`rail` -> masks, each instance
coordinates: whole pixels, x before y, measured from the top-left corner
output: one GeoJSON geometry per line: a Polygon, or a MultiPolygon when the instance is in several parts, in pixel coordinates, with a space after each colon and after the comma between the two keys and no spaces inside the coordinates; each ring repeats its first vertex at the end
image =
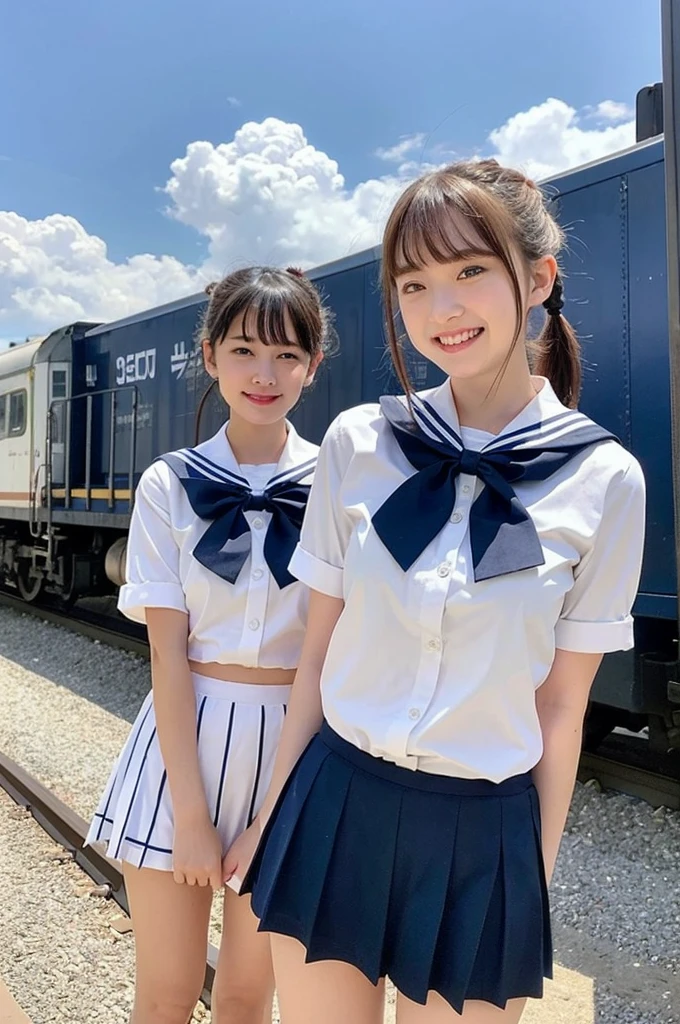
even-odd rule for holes
{"type": "MultiPolygon", "coordinates": [[[[85,844],[88,827],[84,819],[60,800],[48,789],[12,760],[0,752],[0,785],[17,804],[29,810],[35,820],[53,840],[66,850],[97,886],[103,886],[108,897],[112,898],[125,913],[129,915],[129,910],[122,872],[118,862],[111,860],[96,849],[85,844]]],[[[210,944],[207,957],[204,984],[201,1000],[210,1006],[210,998],[218,954],[218,949],[210,944]]]]}

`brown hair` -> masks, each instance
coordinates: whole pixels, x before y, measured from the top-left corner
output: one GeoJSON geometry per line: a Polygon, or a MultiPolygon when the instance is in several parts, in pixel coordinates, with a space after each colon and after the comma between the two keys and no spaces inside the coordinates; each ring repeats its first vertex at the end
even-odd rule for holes
{"type": "Polygon", "coordinates": [[[311,359],[323,351],[329,338],[331,318],[329,312],[323,305],[318,291],[308,278],[296,268],[283,269],[265,266],[255,266],[237,270],[221,280],[205,287],[210,300],[199,327],[199,339],[208,339],[213,349],[220,343],[236,319],[241,317],[242,333],[246,337],[246,319],[250,313],[254,314],[257,337],[266,344],[285,345],[295,340],[311,359]],[[295,339],[287,336],[285,318],[287,312],[295,334],[295,339]]]}
{"type": "MultiPolygon", "coordinates": [[[[397,201],[385,227],[382,255],[382,285],[387,334],[393,363],[406,394],[412,391],[402,345],[395,326],[396,307],[394,294],[395,278],[406,270],[420,268],[430,259],[445,263],[472,255],[492,254],[499,258],[509,276],[515,297],[516,325],[510,353],[523,333],[527,312],[523,307],[522,292],[513,256],[518,251],[528,265],[546,255],[557,256],[564,242],[563,232],[547,208],[546,200],[540,189],[520,172],[502,167],[494,160],[460,162],[424,175],[409,186],[397,201]],[[470,225],[470,237],[464,239],[462,248],[455,248],[448,231],[451,212],[458,214],[464,227],[470,225]]],[[[580,392],[581,370],[579,344],[573,329],[561,312],[561,284],[558,277],[559,304],[554,293],[544,304],[550,311],[539,337],[532,343],[533,371],[548,378],[561,401],[569,407],[575,407],[580,392]]]]}

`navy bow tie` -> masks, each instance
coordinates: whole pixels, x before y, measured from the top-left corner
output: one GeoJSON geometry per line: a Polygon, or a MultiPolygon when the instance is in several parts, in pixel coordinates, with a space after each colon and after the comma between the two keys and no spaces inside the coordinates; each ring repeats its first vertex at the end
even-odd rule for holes
{"type": "Polygon", "coordinates": [[[254,494],[245,479],[213,465],[206,473],[195,465],[199,458],[189,449],[181,454],[171,453],[160,457],[178,477],[197,516],[212,522],[194,549],[193,556],[208,569],[232,584],[236,581],[250,553],[251,547],[250,529],[244,513],[248,511],[268,511],[272,516],[264,542],[264,557],[280,589],[296,581],[287,569],[299,537],[310,486],[298,481],[311,474],[315,459],[269,484],[262,494],[254,494]],[[206,474],[219,475],[222,479],[214,479],[206,474]]]}
{"type": "Polygon", "coordinates": [[[478,477],[485,485],[471,507],[469,526],[474,579],[479,581],[544,564],[545,559],[533,520],[513,490],[513,483],[545,480],[586,448],[601,441],[619,439],[578,412],[565,411],[546,421],[503,435],[482,451],[465,450],[461,439],[430,404],[414,397],[414,418],[395,395],[380,399],[381,408],[404,455],[417,472],[402,483],[388,498],[372,518],[372,524],[381,540],[404,571],[409,568],[449,521],[456,502],[456,479],[462,473],[478,477]],[[419,421],[427,426],[429,433],[421,428],[419,421]]]}

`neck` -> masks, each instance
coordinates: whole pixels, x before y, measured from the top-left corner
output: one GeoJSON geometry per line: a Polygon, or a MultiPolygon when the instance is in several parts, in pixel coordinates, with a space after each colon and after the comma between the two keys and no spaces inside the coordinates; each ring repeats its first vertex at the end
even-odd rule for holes
{"type": "Polygon", "coordinates": [[[460,425],[496,434],[501,432],[533,399],[540,388],[532,379],[524,348],[519,346],[521,358],[512,358],[501,377],[495,381],[496,373],[461,380],[449,379],[460,425]]]}
{"type": "Polygon", "coordinates": [[[255,425],[236,415],[229,418],[226,430],[226,435],[236,460],[240,464],[266,464],[278,462],[286,444],[287,438],[287,428],[285,420],[280,420],[273,424],[255,425]]]}

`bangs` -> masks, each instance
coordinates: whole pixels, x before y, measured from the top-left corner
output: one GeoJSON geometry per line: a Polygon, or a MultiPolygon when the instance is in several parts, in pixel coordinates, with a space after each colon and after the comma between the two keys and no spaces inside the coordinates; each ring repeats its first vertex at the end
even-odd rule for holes
{"type": "Polygon", "coordinates": [[[226,303],[215,323],[214,328],[215,335],[220,338],[226,335],[236,321],[239,325],[244,338],[250,341],[259,340],[266,344],[285,345],[297,342],[298,338],[288,338],[285,315],[288,307],[282,295],[270,289],[265,291],[261,288],[251,286],[243,288],[235,295],[230,303],[226,303]]]}
{"type": "Polygon", "coordinates": [[[403,273],[422,269],[429,261],[443,264],[478,257],[498,257],[512,276],[511,227],[503,207],[482,190],[459,178],[440,172],[427,179],[417,182],[403,195],[388,224],[383,244],[384,271],[392,283],[403,273]]]}

